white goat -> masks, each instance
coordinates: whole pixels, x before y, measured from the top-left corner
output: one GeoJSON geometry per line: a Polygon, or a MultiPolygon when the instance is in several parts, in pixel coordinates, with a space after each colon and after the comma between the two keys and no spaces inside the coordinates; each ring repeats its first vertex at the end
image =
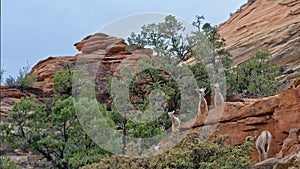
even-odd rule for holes
{"type": "Polygon", "coordinates": [[[168,112],[168,114],[171,120],[172,124],[172,132],[173,132],[177,130],[179,130],[180,125],[180,121],[179,118],[174,115],[174,112],[176,111],[171,111],[173,112],[168,112]]]}
{"type": "Polygon", "coordinates": [[[153,145],[154,152],[160,152],[161,149],[160,144],[159,142],[158,145],[153,145]]]}
{"type": "Polygon", "coordinates": [[[261,154],[265,155],[264,156],[264,160],[266,160],[268,157],[268,151],[269,151],[272,139],[272,136],[270,132],[266,130],[264,132],[263,130],[259,137],[256,140],[256,147],[258,151],[259,157],[259,161],[261,161],[261,154]]]}
{"type": "Polygon", "coordinates": [[[198,111],[197,113],[198,117],[201,113],[206,113],[208,112],[208,108],[206,99],[204,98],[205,94],[205,92],[206,88],[202,88],[200,89],[196,89],[197,93],[198,91],[199,97],[198,111]]]}
{"type": "Polygon", "coordinates": [[[218,106],[222,105],[224,102],[224,98],[222,94],[221,93],[220,87],[218,83],[214,84],[211,85],[211,86],[214,90],[214,104],[215,108],[218,106]]]}

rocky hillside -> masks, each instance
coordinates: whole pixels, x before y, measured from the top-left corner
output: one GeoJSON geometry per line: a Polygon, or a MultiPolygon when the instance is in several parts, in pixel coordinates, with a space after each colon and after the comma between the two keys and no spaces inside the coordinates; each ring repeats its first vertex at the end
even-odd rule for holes
{"type": "MultiPolygon", "coordinates": [[[[300,0],[256,0],[242,6],[239,10],[232,14],[229,20],[219,26],[221,36],[225,38],[227,43],[227,49],[232,53],[235,65],[247,60],[253,53],[261,49],[269,49],[272,55],[272,62],[282,67],[285,74],[282,80],[294,79],[300,75],[300,0]]],[[[79,52],[74,56],[68,56],[50,57],[41,61],[33,67],[30,73],[36,76],[37,80],[34,84],[34,88],[25,93],[13,88],[1,87],[1,104],[0,115],[3,117],[12,112],[13,104],[19,101],[21,96],[33,95],[37,98],[47,96],[52,97],[52,83],[55,73],[60,70],[66,70],[70,65],[74,65],[76,69],[84,70],[89,73],[85,80],[93,81],[97,86],[98,101],[102,103],[106,103],[109,107],[111,103],[110,97],[106,87],[111,76],[118,75],[118,71],[124,67],[135,65],[140,58],[146,58],[153,55],[151,49],[143,49],[133,46],[128,46],[123,39],[100,33],[88,36],[74,45],[79,52]]],[[[275,95],[263,98],[253,99],[247,99],[237,102],[227,102],[225,105],[225,110],[218,125],[218,133],[223,134],[229,134],[229,138],[227,142],[233,145],[238,145],[242,143],[247,136],[253,136],[255,130],[261,131],[268,130],[272,133],[273,139],[269,156],[279,158],[284,157],[295,150],[300,147],[300,79],[290,87],[275,95]]],[[[204,126],[205,114],[191,123],[183,124],[182,128],[183,130],[191,127],[195,130],[201,130],[204,126]]],[[[257,151],[252,154],[252,161],[257,161],[257,151]]],[[[188,60],[187,63],[193,63],[195,60],[188,60]]],[[[212,121],[211,125],[217,123],[212,121]]]]}
{"type": "MultiPolygon", "coordinates": [[[[231,16],[227,21],[219,25],[219,33],[226,41],[226,47],[233,56],[233,66],[237,65],[242,62],[250,58],[257,50],[268,49],[272,56],[272,63],[279,65],[285,74],[281,79],[285,80],[295,79],[293,78],[300,76],[300,0],[254,0],[244,5],[234,13],[231,16]]],[[[193,58],[187,61],[187,63],[191,63],[195,62],[193,58]]]]}
{"type": "Polygon", "coordinates": [[[248,59],[255,52],[262,49],[268,49],[272,55],[272,62],[280,66],[284,67],[284,71],[291,73],[286,79],[294,78],[299,75],[300,67],[300,0],[256,0],[242,6],[239,10],[232,14],[229,20],[220,25],[219,26],[220,35],[226,39],[227,49],[230,51],[234,58],[234,66],[248,59]]]}
{"type": "MultiPolygon", "coordinates": [[[[217,124],[212,117],[211,122],[206,122],[207,116],[206,114],[202,114],[200,118],[193,122],[192,126],[201,132],[203,127],[206,127],[211,125],[218,124],[217,132],[221,134],[229,134],[229,138],[226,142],[232,145],[238,145],[242,144],[247,136],[254,136],[257,129],[260,132],[264,130],[269,130],[273,137],[269,157],[283,157],[292,152],[300,146],[300,86],[297,88],[286,89],[277,95],[256,99],[245,99],[244,102],[226,102],[223,114],[219,122],[217,124]],[[288,138],[289,134],[292,138],[288,138]]],[[[258,154],[256,150],[252,155],[252,159],[258,162],[258,154]]],[[[209,112],[214,114],[214,108],[209,112]]],[[[185,124],[188,128],[192,124],[185,124]]]]}
{"type": "MultiPolygon", "coordinates": [[[[109,77],[117,73],[118,70],[125,66],[132,66],[142,57],[148,57],[152,55],[150,50],[131,49],[129,50],[123,39],[118,38],[100,33],[98,33],[93,36],[89,36],[85,38],[74,46],[80,51],[76,56],[60,57],[50,57],[41,61],[34,67],[30,73],[37,75],[37,80],[34,85],[36,89],[23,93],[16,89],[1,87],[1,115],[5,116],[11,112],[12,106],[15,102],[18,102],[21,96],[32,95],[39,97],[46,95],[51,96],[52,90],[52,82],[54,74],[60,70],[65,70],[70,64],[74,65],[76,61],[77,68],[81,68],[87,70],[92,70],[95,66],[97,71],[91,74],[88,80],[92,80],[97,84],[99,96],[98,100],[103,103],[109,104],[110,100],[109,95],[105,88],[109,81],[109,77]]],[[[241,144],[245,139],[246,136],[253,136],[255,130],[261,131],[266,129],[272,132],[273,138],[272,147],[270,151],[270,157],[281,156],[286,155],[300,145],[299,134],[299,130],[295,141],[289,142],[287,147],[283,149],[282,145],[286,145],[284,141],[288,136],[292,128],[300,128],[300,92],[299,81],[296,81],[294,86],[276,95],[257,99],[247,99],[242,102],[227,102],[225,106],[225,110],[218,125],[218,130],[220,134],[231,134],[228,143],[235,145],[241,144]]],[[[200,129],[204,125],[205,115],[192,124],[193,128],[200,129]]],[[[253,160],[257,160],[257,151],[253,155],[253,160]]],[[[192,126],[187,124],[183,126],[192,126]]]]}
{"type": "Polygon", "coordinates": [[[30,73],[37,76],[37,80],[34,84],[34,88],[39,88],[43,90],[47,93],[51,95],[52,91],[52,81],[54,76],[57,71],[62,71],[67,69],[71,65],[78,69],[87,73],[85,77],[87,81],[91,81],[97,85],[97,91],[99,94],[97,99],[102,103],[106,103],[109,108],[110,99],[106,87],[109,82],[110,77],[114,74],[116,75],[116,72],[126,66],[130,66],[134,65],[140,58],[147,57],[152,55],[152,50],[148,49],[139,50],[134,48],[126,50],[127,45],[123,39],[111,36],[101,33],[95,33],[97,34],[87,36],[81,41],[75,44],[74,45],[79,52],[79,53],[74,56],[56,57],[50,57],[46,59],[41,61],[36,65],[32,69],[30,73]]]}

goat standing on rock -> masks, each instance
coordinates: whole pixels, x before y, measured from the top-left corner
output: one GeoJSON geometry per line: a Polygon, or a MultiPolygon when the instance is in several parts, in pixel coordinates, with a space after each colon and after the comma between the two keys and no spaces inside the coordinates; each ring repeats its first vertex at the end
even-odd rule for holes
{"type": "Polygon", "coordinates": [[[211,86],[213,89],[215,94],[214,95],[214,104],[215,108],[216,108],[222,105],[223,103],[224,105],[225,100],[221,92],[221,91],[220,87],[218,83],[214,84],[211,85],[211,86]]]}
{"type": "Polygon", "coordinates": [[[204,98],[205,94],[205,92],[206,88],[202,88],[200,89],[196,89],[197,93],[198,91],[199,97],[199,102],[197,115],[200,116],[201,113],[208,113],[208,108],[206,99],[204,98]]]}
{"type": "Polygon", "coordinates": [[[173,132],[177,130],[179,130],[180,125],[180,121],[179,118],[174,115],[174,112],[176,111],[171,111],[173,112],[168,112],[168,114],[171,120],[172,124],[172,132],[173,132]]]}
{"type": "Polygon", "coordinates": [[[259,159],[259,163],[261,160],[261,154],[265,155],[264,156],[264,160],[266,160],[268,157],[268,153],[271,145],[272,137],[271,133],[269,131],[265,130],[266,131],[262,131],[261,135],[258,136],[258,131],[255,131],[255,137],[249,136],[246,137],[246,141],[251,141],[256,140],[255,144],[258,151],[259,159]]]}
{"type": "Polygon", "coordinates": [[[259,135],[256,141],[256,147],[258,151],[259,157],[259,161],[261,161],[261,154],[265,155],[264,156],[264,160],[266,160],[268,157],[268,153],[270,148],[272,137],[271,133],[268,131],[266,130],[262,132],[260,136],[259,135]]]}

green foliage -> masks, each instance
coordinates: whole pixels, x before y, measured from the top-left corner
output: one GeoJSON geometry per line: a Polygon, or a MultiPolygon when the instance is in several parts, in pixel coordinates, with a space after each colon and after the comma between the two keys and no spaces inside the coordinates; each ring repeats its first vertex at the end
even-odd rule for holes
{"type": "Polygon", "coordinates": [[[30,69],[30,68],[29,64],[27,67],[23,67],[22,69],[19,69],[19,73],[17,77],[15,78],[11,76],[7,77],[5,81],[5,85],[9,87],[13,87],[22,90],[20,91],[25,91],[27,89],[32,87],[34,82],[35,82],[36,78],[34,75],[32,75],[28,74],[30,69]]]}
{"type": "MultiPolygon", "coordinates": [[[[88,87],[93,87],[92,84],[84,83],[82,78],[84,74],[84,72],[76,70],[74,70],[73,65],[67,65],[66,68],[66,70],[62,71],[57,71],[53,79],[53,90],[55,99],[62,99],[62,100],[67,98],[73,94],[75,95],[79,93],[73,93],[71,92],[75,92],[75,90],[81,90],[80,86],[81,87],[84,85],[91,85],[88,87]],[[73,91],[71,90],[74,89],[73,91]]],[[[96,94],[94,93],[93,92],[94,95],[93,96],[96,94]]],[[[94,87],[95,89],[95,84],[94,87]]]]}
{"type": "Polygon", "coordinates": [[[157,24],[153,23],[142,26],[142,30],[139,34],[131,33],[130,37],[127,39],[129,44],[134,44],[140,47],[149,46],[153,48],[153,49],[158,55],[171,57],[172,56],[183,59],[186,53],[190,51],[192,45],[188,43],[189,35],[184,36],[183,33],[185,30],[182,23],[177,20],[175,16],[169,15],[165,17],[165,21],[157,24]]]}
{"type": "Polygon", "coordinates": [[[79,99],[75,101],[75,106],[78,118],[85,132],[99,145],[101,145],[101,147],[105,147],[106,150],[110,152],[116,153],[120,153],[121,147],[122,146],[119,133],[115,131],[115,125],[113,121],[109,116],[110,112],[106,110],[106,106],[98,103],[97,100],[92,100],[86,97],[80,97],[79,99]],[[113,140],[111,139],[114,138],[113,140]]]}
{"type": "Polygon", "coordinates": [[[189,66],[193,73],[195,78],[197,81],[198,86],[201,88],[205,87],[207,88],[206,93],[211,93],[210,85],[211,83],[208,73],[206,69],[206,66],[201,62],[197,62],[197,63],[193,65],[189,65],[189,66]]]}
{"type": "Polygon", "coordinates": [[[94,164],[87,166],[81,168],[84,169],[150,169],[149,167],[149,163],[152,158],[153,157],[143,158],[138,158],[124,157],[115,155],[105,159],[98,164],[94,164]]]}
{"type": "Polygon", "coordinates": [[[250,168],[251,164],[249,156],[252,151],[251,144],[246,143],[240,146],[232,147],[224,143],[226,137],[219,136],[211,143],[199,141],[199,133],[195,132],[192,132],[187,135],[187,137],[173,149],[164,153],[154,157],[150,164],[150,168],[156,168],[160,169],[169,168],[175,168],[198,169],[214,169],[218,168],[231,169],[245,169],[250,168]]]}
{"type": "Polygon", "coordinates": [[[128,136],[135,138],[153,138],[150,140],[145,141],[142,145],[143,149],[147,149],[151,147],[153,145],[158,143],[160,139],[164,137],[166,133],[164,129],[167,129],[171,127],[171,122],[166,112],[162,112],[160,116],[156,119],[152,120],[145,120],[141,122],[137,121],[128,120],[127,124],[126,125],[126,132],[128,136]]]}
{"type": "Polygon", "coordinates": [[[206,19],[205,18],[204,15],[198,16],[200,15],[196,15],[195,18],[196,20],[191,24],[196,27],[199,33],[201,30],[201,26],[202,20],[206,19]]]}
{"type": "Polygon", "coordinates": [[[257,96],[267,96],[275,93],[278,92],[278,91],[280,84],[275,78],[279,73],[278,68],[271,65],[269,61],[270,57],[269,51],[265,50],[263,51],[259,51],[256,53],[248,60],[242,63],[234,70],[236,75],[236,86],[234,90],[239,93],[243,93],[246,90],[250,95],[257,96]]]}
{"type": "MultiPolygon", "coordinates": [[[[170,102],[170,99],[176,97],[176,101],[180,100],[180,96],[176,94],[179,92],[178,85],[174,78],[170,75],[163,71],[162,71],[155,69],[150,68],[140,72],[139,72],[138,76],[137,74],[131,82],[129,87],[130,93],[130,97],[135,99],[133,102],[134,107],[138,110],[145,111],[150,106],[151,108],[149,97],[146,95],[152,92],[158,91],[158,93],[164,93],[162,97],[163,97],[170,102]],[[148,82],[144,84],[140,82],[148,82]]],[[[177,107],[175,106],[174,106],[170,109],[174,109],[177,107]]],[[[162,101],[159,103],[163,104],[163,100],[159,100],[162,101]]],[[[160,105],[158,106],[162,106],[164,105],[160,105]]]]}
{"type": "Polygon", "coordinates": [[[134,138],[147,138],[157,136],[157,138],[151,142],[144,143],[144,148],[147,148],[158,141],[162,137],[164,133],[164,129],[167,129],[171,127],[171,122],[166,112],[168,108],[172,110],[177,109],[175,108],[180,105],[172,102],[176,101],[179,102],[180,98],[179,90],[178,85],[174,78],[165,72],[157,69],[150,68],[141,72],[133,78],[131,82],[129,87],[130,93],[130,97],[135,99],[132,99],[132,103],[134,107],[137,111],[132,115],[127,115],[127,119],[125,126],[126,134],[134,138]],[[167,102],[169,106],[166,106],[167,102]]]}
{"type": "Polygon", "coordinates": [[[165,152],[158,155],[144,158],[135,158],[114,156],[105,159],[98,164],[94,164],[90,166],[84,167],[84,169],[111,168],[118,168],[123,169],[131,168],[150,169],[154,168],[159,169],[175,168],[194,169],[220,169],[218,168],[227,169],[249,169],[251,165],[250,159],[249,155],[253,152],[253,147],[252,143],[248,142],[236,147],[231,147],[223,142],[228,138],[225,136],[219,136],[215,138],[212,142],[208,142],[200,141],[199,136],[200,138],[199,132],[195,131],[192,131],[177,145],[173,148],[165,152]]]}
{"type": "Polygon", "coordinates": [[[64,99],[70,96],[71,96],[72,92],[72,79],[74,71],[71,69],[69,69],[65,71],[59,71],[55,73],[53,80],[53,91],[55,95],[57,98],[64,99]]]}
{"type": "Polygon", "coordinates": [[[0,83],[2,83],[3,79],[3,75],[5,71],[5,69],[4,71],[1,67],[0,72],[0,83]]]}
{"type": "Polygon", "coordinates": [[[14,114],[13,112],[7,120],[0,127],[2,132],[1,136],[1,140],[9,143],[13,148],[30,149],[40,154],[45,158],[52,163],[53,168],[77,168],[84,165],[100,161],[102,157],[109,154],[109,153],[98,147],[85,133],[82,128],[76,115],[73,103],[73,99],[70,97],[64,100],[59,100],[55,102],[55,105],[52,109],[51,114],[46,113],[45,105],[37,105],[34,101],[34,97],[27,97],[25,98],[21,98],[20,102],[15,104],[13,108],[14,114]]]}
{"type": "Polygon", "coordinates": [[[0,156],[0,168],[3,169],[22,169],[16,165],[9,157],[0,156]]]}
{"type": "MultiPolygon", "coordinates": [[[[211,24],[209,23],[205,23],[202,28],[203,32],[203,33],[208,39],[211,43],[213,47],[216,51],[216,54],[220,56],[221,57],[221,61],[223,65],[224,68],[229,69],[231,65],[232,61],[230,57],[231,57],[231,54],[224,48],[226,44],[226,40],[223,38],[221,38],[219,32],[218,34],[218,30],[217,26],[211,26],[211,24]]],[[[216,58],[213,59],[216,60],[216,58]]]]}

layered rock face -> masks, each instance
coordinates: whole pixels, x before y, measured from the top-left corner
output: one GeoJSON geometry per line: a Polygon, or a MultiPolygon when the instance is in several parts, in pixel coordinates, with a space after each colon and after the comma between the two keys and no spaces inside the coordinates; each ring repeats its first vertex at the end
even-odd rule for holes
{"type": "Polygon", "coordinates": [[[226,39],[226,48],[230,51],[233,56],[233,64],[236,65],[250,58],[257,50],[268,49],[272,56],[271,62],[283,67],[285,72],[292,73],[288,75],[287,79],[292,79],[299,75],[300,69],[300,13],[300,0],[256,0],[242,6],[237,12],[233,13],[229,20],[220,25],[219,26],[219,32],[221,36],[226,39]]]}
{"type": "MultiPolygon", "coordinates": [[[[272,62],[283,66],[289,74],[286,79],[294,78],[298,75],[300,67],[300,0],[257,0],[243,6],[240,10],[233,14],[229,20],[219,26],[221,36],[226,39],[227,49],[233,54],[234,66],[247,59],[255,52],[261,49],[269,49],[272,55],[272,62]]],[[[271,148],[269,153],[269,157],[283,157],[299,147],[300,141],[299,135],[300,121],[300,89],[298,80],[294,87],[287,89],[276,95],[258,99],[247,99],[242,102],[227,102],[221,118],[217,123],[213,122],[212,124],[218,124],[218,134],[229,134],[228,144],[238,145],[244,142],[247,136],[254,136],[254,130],[260,131],[269,130],[273,137],[271,148]]],[[[88,36],[74,45],[79,52],[74,56],[50,57],[41,61],[35,65],[30,73],[37,76],[37,80],[34,84],[35,88],[42,89],[46,93],[52,93],[52,83],[55,73],[60,70],[66,70],[69,65],[73,65],[77,70],[81,70],[86,73],[85,80],[94,82],[97,86],[98,100],[102,103],[111,104],[111,99],[106,87],[109,82],[110,77],[119,73],[125,66],[132,67],[142,58],[147,58],[152,55],[152,51],[148,49],[129,48],[123,39],[100,33],[95,34],[88,36]]],[[[21,96],[32,95],[39,97],[41,92],[35,93],[23,93],[16,89],[1,87],[1,117],[11,113],[12,107],[15,102],[18,102],[21,96]]],[[[191,125],[200,131],[205,123],[206,116],[204,114],[191,125]]],[[[253,161],[258,161],[258,155],[256,149],[252,156],[253,161]]],[[[212,108],[211,113],[215,113],[212,108]]]]}
{"type": "MultiPolygon", "coordinates": [[[[5,87],[6,86],[0,86],[0,100],[1,98],[0,107],[0,117],[7,117],[9,113],[12,113],[13,105],[18,102],[20,101],[21,97],[32,96],[37,98],[42,97],[44,92],[41,89],[35,88],[28,89],[26,92],[22,92],[18,89],[5,87]]],[[[1,120],[0,122],[1,124],[1,120]]]]}
{"type": "Polygon", "coordinates": [[[34,87],[42,89],[51,93],[52,90],[53,78],[56,72],[66,70],[71,64],[77,70],[84,72],[83,80],[93,82],[97,87],[98,99],[101,103],[105,103],[109,105],[110,101],[109,94],[106,88],[111,76],[116,74],[126,67],[131,67],[137,63],[141,58],[146,58],[152,55],[152,50],[148,49],[131,49],[130,51],[126,49],[127,45],[123,39],[111,36],[101,33],[96,33],[96,34],[87,36],[81,41],[73,45],[81,52],[74,56],[58,57],[50,57],[46,59],[41,61],[36,65],[35,65],[30,73],[36,75],[38,80],[34,83],[34,87]]]}
{"type": "MultiPolygon", "coordinates": [[[[236,66],[242,62],[248,60],[256,51],[267,49],[272,56],[271,61],[274,64],[279,66],[284,75],[279,79],[283,81],[294,79],[300,76],[300,0],[254,0],[251,2],[247,3],[234,13],[231,16],[227,21],[218,26],[220,36],[226,40],[226,49],[232,54],[233,64],[232,66],[236,66]]],[[[196,63],[195,58],[191,58],[184,62],[188,64],[192,64],[196,63]]]]}
{"type": "MultiPolygon", "coordinates": [[[[214,108],[209,111],[210,116],[212,116],[211,120],[207,121],[207,114],[203,114],[196,120],[182,126],[183,129],[191,127],[197,128],[198,132],[203,132],[203,129],[217,124],[217,133],[222,134],[229,134],[229,138],[226,142],[232,145],[239,145],[243,143],[247,136],[254,136],[256,129],[260,133],[264,130],[269,130],[273,137],[269,153],[269,157],[283,157],[291,152],[300,146],[300,138],[299,134],[300,124],[300,87],[296,88],[285,89],[282,93],[276,95],[258,99],[247,99],[243,102],[226,102],[223,112],[220,119],[214,118],[214,114],[218,114],[214,108]],[[287,139],[289,135],[289,139],[287,139]]],[[[258,153],[256,149],[252,156],[253,161],[258,161],[258,153]]]]}

